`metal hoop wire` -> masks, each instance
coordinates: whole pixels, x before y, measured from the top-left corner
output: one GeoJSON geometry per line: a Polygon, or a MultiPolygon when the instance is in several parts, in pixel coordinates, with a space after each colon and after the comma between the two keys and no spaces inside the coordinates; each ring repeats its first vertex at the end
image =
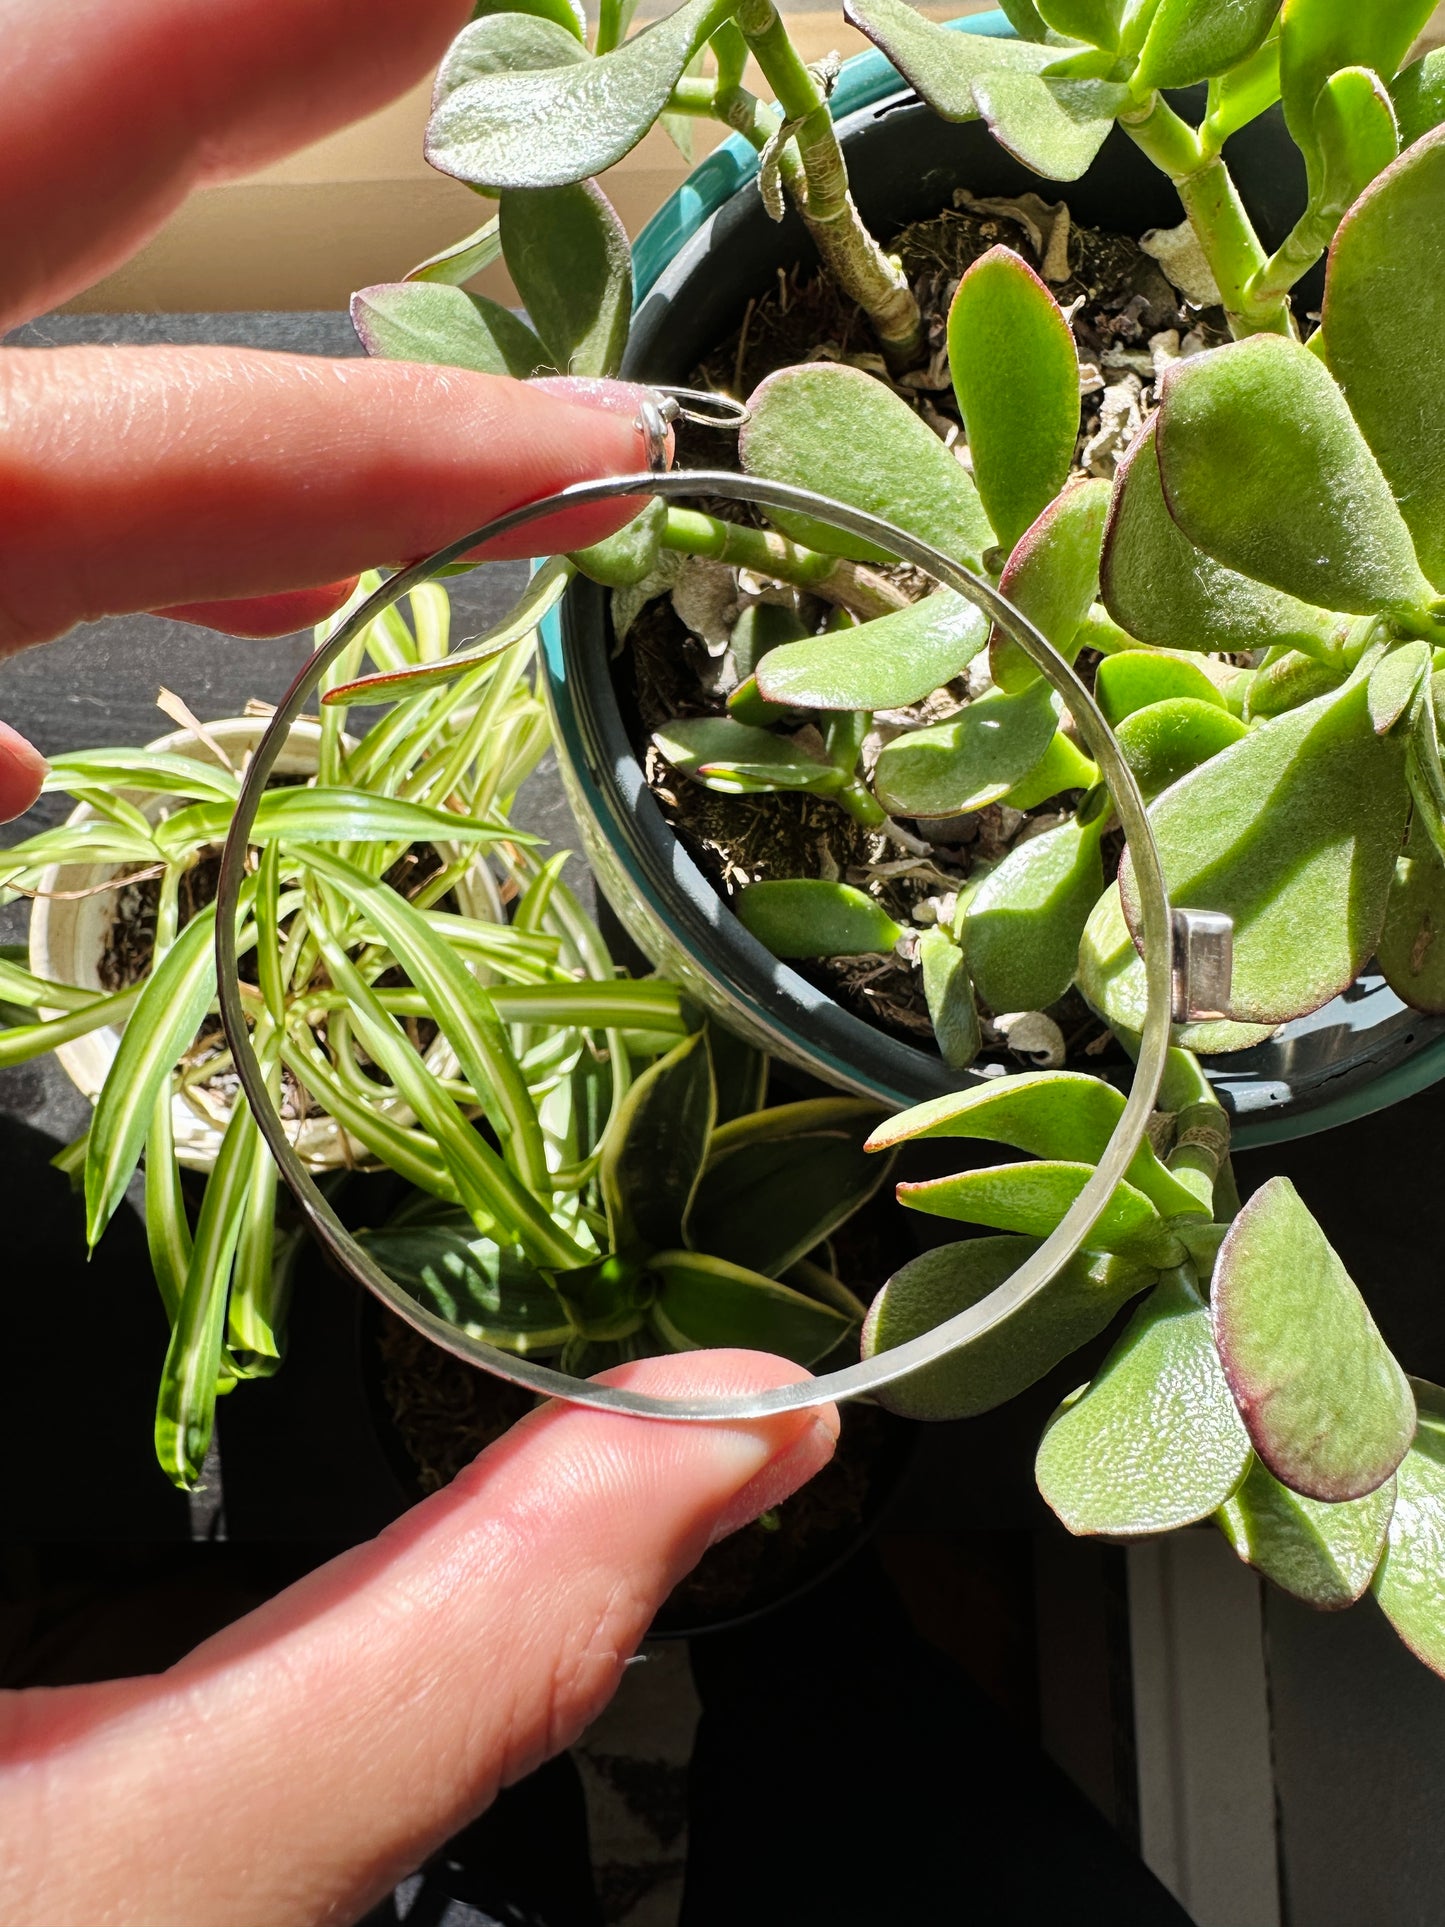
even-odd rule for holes
{"type": "Polygon", "coordinates": [[[684,471],[636,474],[580,483],[503,515],[389,578],[310,659],[275,712],[247,769],[222,856],[217,897],[216,948],[220,1012],[240,1083],[275,1161],[323,1244],[346,1269],[418,1332],[472,1365],[541,1395],[606,1411],[677,1421],[740,1422],[867,1394],[929,1365],[992,1329],[1045,1288],[1074,1255],[1101,1214],[1140,1146],[1162,1077],[1171,1035],[1171,912],[1156,846],[1137,786],[1090,691],[1038,630],[989,584],[937,549],[881,519],[799,487],[730,472],[684,471]],[[647,495],[670,499],[700,494],[806,514],[897,555],[976,605],[1017,643],[1068,705],[1110,790],[1131,850],[1141,910],[1148,1005],[1131,1092],[1099,1164],[1055,1230],[1012,1276],[984,1299],[917,1338],[865,1361],[817,1378],[732,1397],[662,1397],[583,1380],[492,1347],[430,1313],[393,1281],[352,1237],[304,1168],[272,1103],[251,1042],[237,974],[237,909],[251,830],[268,779],[292,724],[327,668],[379,613],[473,549],[563,510],[647,495]]]}

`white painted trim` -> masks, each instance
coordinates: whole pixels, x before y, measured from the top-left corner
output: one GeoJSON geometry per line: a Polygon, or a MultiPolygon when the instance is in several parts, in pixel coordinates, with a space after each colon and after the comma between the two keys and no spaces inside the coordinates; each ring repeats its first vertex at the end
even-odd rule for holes
{"type": "Polygon", "coordinates": [[[1208,1528],[1132,1545],[1127,1554],[1142,1857],[1201,1927],[1280,1927],[1279,1867],[1260,1580],[1238,1561],[1220,1535],[1208,1528]]]}

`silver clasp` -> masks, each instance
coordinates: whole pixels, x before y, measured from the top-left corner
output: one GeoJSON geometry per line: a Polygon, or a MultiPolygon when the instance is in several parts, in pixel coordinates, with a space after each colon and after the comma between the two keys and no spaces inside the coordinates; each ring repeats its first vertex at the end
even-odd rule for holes
{"type": "Polygon", "coordinates": [[[1171,1018],[1174,1023],[1227,1019],[1232,979],[1233,945],[1233,921],[1227,914],[1176,908],[1171,913],[1171,1018]]]}

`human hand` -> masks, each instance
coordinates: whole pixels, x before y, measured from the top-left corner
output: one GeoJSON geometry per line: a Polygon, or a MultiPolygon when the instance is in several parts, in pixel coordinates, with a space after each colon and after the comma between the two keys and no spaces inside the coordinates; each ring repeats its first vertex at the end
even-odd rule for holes
{"type": "MultiPolygon", "coordinates": [[[[620,384],[521,384],[457,369],[204,348],[0,350],[0,656],[56,636],[94,616],[160,609],[243,635],[283,635],[330,614],[363,568],[425,554],[509,508],[575,481],[644,466],[633,392],[620,384]]],[[[253,168],[373,110],[424,75],[470,12],[469,0],[194,0],[72,0],[61,11],[41,0],[0,0],[1,55],[10,79],[0,160],[0,333],[72,296],[143,244],[192,188],[253,168]]],[[[632,510],[611,505],[542,523],[496,555],[583,546],[618,528],[632,510]]],[[[0,821],[29,808],[44,772],[39,753],[0,722],[0,821]]]]}
{"type": "MultiPolygon", "coordinates": [[[[0,1695],[0,1920],[36,1927],[301,1927],[355,1919],[506,1786],[567,1745],[605,1705],[660,1601],[709,1544],[783,1499],[830,1458],[837,1427],[831,1407],[746,1427],[676,1424],[548,1405],[533,1413],[454,1481],[372,1542],[344,1555],[203,1644],[169,1672],[152,1678],[0,1695]]],[[[717,1352],[645,1360],[605,1375],[609,1381],[663,1394],[736,1392],[805,1377],[798,1367],[753,1353],[717,1352]]]]}
{"type": "MultiPolygon", "coordinates": [[[[548,1405],[375,1542],[331,1563],[156,1677],[0,1696],[0,1918],[59,1927],[138,1921],[148,1927],[309,1923],[354,1918],[511,1781],[566,1744],[604,1704],[661,1600],[709,1543],[782,1500],[830,1457],[837,1424],[831,1409],[749,1426],[676,1426],[548,1405]]],[[[282,634],[330,613],[362,567],[427,552],[507,508],[578,479],[642,465],[633,393],[615,385],[561,393],[449,369],[201,349],[0,351],[0,654],[43,641],[94,615],[164,608],[246,634],[282,634]]],[[[0,157],[0,328],[63,301],[141,244],[192,186],[254,166],[372,109],[423,74],[470,9],[463,0],[69,0],[61,18],[41,0],[0,0],[1,41],[11,77],[0,157]]],[[[656,1393],[744,1391],[800,1377],[796,1367],[749,1353],[712,1353],[636,1363],[611,1378],[656,1393]]],[[[36,751],[0,724],[0,817],[28,808],[44,770],[36,751]]],[[[619,505],[552,522],[531,539],[564,549],[600,539],[631,512],[619,505]]]]}

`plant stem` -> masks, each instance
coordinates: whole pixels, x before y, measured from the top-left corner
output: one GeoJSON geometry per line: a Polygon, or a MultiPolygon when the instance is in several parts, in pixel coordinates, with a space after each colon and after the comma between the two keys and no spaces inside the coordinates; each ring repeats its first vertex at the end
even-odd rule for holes
{"type": "Polygon", "coordinates": [[[777,533],[731,522],[693,510],[669,508],[661,545],[676,552],[716,560],[807,590],[825,600],[849,609],[863,621],[905,608],[908,599],[887,578],[852,561],[812,551],[777,533]]]}
{"type": "Polygon", "coordinates": [[[923,337],[919,309],[900,267],[888,258],[862,222],[849,192],[847,171],[824,90],[793,47],[772,0],[741,0],[735,21],[773,91],[784,122],[793,125],[805,183],[797,204],[824,261],[843,293],[859,303],[869,317],[890,362],[905,367],[918,355],[923,337]]]}
{"type": "Polygon", "coordinates": [[[1220,292],[1232,332],[1238,338],[1261,332],[1294,333],[1288,303],[1283,291],[1256,290],[1256,281],[1266,266],[1266,256],[1222,158],[1207,151],[1196,132],[1155,92],[1135,109],[1120,115],[1120,124],[1137,146],[1173,181],[1220,292]]]}

